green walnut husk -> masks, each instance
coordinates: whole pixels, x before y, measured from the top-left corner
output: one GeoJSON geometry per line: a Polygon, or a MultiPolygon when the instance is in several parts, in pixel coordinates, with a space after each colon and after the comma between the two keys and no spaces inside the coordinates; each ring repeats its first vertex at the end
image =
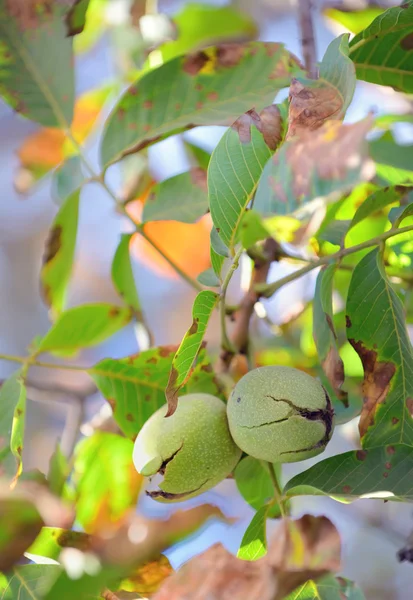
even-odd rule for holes
{"type": "Polygon", "coordinates": [[[315,378],[297,369],[283,366],[267,366],[255,369],[246,374],[235,386],[228,401],[227,410],[230,432],[237,445],[246,453],[256,458],[271,462],[285,463],[305,460],[323,452],[333,432],[333,409],[326,390],[315,378]]]}
{"type": "Polygon", "coordinates": [[[183,396],[179,399],[177,410],[172,416],[165,418],[167,410],[166,404],[152,415],[139,432],[134,447],[133,458],[136,469],[140,474],[149,477],[159,474],[164,476],[157,489],[146,493],[159,502],[173,502],[182,501],[198,495],[212,488],[229,475],[239,460],[241,452],[232,439],[229,431],[225,405],[218,397],[200,393],[183,396]]]}

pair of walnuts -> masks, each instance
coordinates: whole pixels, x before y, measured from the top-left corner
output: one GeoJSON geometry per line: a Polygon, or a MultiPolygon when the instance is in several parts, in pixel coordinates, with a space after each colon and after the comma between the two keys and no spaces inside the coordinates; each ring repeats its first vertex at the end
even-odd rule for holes
{"type": "Polygon", "coordinates": [[[138,473],[150,477],[157,474],[164,476],[157,489],[148,493],[153,499],[163,502],[175,502],[193,497],[213,487],[230,474],[238,462],[243,451],[251,456],[264,461],[283,463],[299,461],[315,456],[323,451],[331,437],[333,429],[333,412],[330,400],[323,386],[311,376],[294,368],[279,366],[268,366],[255,369],[244,376],[235,386],[226,405],[217,397],[207,394],[190,394],[180,398],[176,412],[170,418],[165,418],[166,406],[162,407],[150,417],[139,433],[135,443],[133,459],[138,473]]]}

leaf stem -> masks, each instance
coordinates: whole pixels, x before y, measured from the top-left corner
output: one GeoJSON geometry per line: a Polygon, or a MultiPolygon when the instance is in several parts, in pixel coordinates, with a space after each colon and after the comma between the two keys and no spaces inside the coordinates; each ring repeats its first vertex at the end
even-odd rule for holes
{"type": "Polygon", "coordinates": [[[284,504],[282,490],[279,483],[276,472],[275,471],[274,466],[271,462],[267,462],[269,472],[274,489],[274,498],[277,503],[279,507],[282,518],[286,518],[287,514],[284,504]]]}
{"type": "Polygon", "coordinates": [[[236,253],[232,263],[225,277],[221,287],[220,302],[220,312],[221,334],[221,345],[224,350],[235,353],[236,349],[228,337],[226,326],[226,307],[225,302],[227,289],[232,278],[239,265],[240,258],[243,252],[242,246],[236,253]]]}
{"type": "Polygon", "coordinates": [[[63,370],[69,370],[84,371],[88,370],[88,367],[81,366],[77,365],[70,365],[51,363],[40,361],[34,358],[28,357],[23,357],[12,355],[4,354],[0,354],[0,360],[3,360],[11,362],[16,362],[24,365],[31,366],[37,366],[47,368],[63,370]]]}
{"type": "Polygon", "coordinates": [[[364,249],[377,245],[394,236],[411,231],[413,231],[413,224],[396,230],[392,229],[379,235],[374,238],[348,248],[344,248],[333,254],[324,256],[317,260],[312,262],[307,265],[271,284],[261,284],[257,286],[257,290],[265,297],[270,297],[283,286],[299,278],[309,272],[319,267],[341,259],[346,256],[364,249]]]}
{"type": "Polygon", "coordinates": [[[137,224],[134,220],[128,213],[123,203],[110,188],[106,182],[103,173],[98,174],[85,155],[81,146],[74,137],[70,129],[66,129],[65,134],[76,147],[79,153],[80,158],[89,172],[92,179],[101,185],[113,200],[117,208],[133,225],[138,233],[140,233],[146,240],[168,263],[180,276],[183,279],[192,287],[198,291],[205,289],[197,281],[188,275],[169,257],[163,252],[150,236],[145,233],[141,224],[137,224]]]}

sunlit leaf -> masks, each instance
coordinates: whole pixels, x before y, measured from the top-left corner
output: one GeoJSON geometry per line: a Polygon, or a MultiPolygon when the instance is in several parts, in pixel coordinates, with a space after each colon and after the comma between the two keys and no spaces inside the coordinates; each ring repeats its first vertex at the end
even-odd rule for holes
{"type": "Polygon", "coordinates": [[[346,28],[352,33],[357,34],[369,26],[374,19],[382,14],[385,9],[373,6],[355,11],[343,11],[332,8],[327,8],[323,10],[323,14],[329,18],[330,18],[346,28]]]}
{"type": "Polygon", "coordinates": [[[67,35],[72,36],[76,35],[82,32],[85,26],[86,15],[90,0],[74,0],[74,2],[70,8],[66,16],[67,35]]]}
{"type": "Polygon", "coordinates": [[[165,392],[168,405],[167,417],[175,412],[178,400],[178,393],[187,380],[201,346],[206,329],[211,315],[219,300],[219,295],[211,291],[201,291],[195,299],[192,312],[193,321],[191,326],[186,333],[173,359],[168,382],[165,392]]]}
{"type": "Polygon", "coordinates": [[[388,187],[379,190],[375,192],[362,203],[357,210],[352,220],[348,229],[352,228],[375,212],[378,212],[390,204],[400,201],[405,195],[409,193],[412,188],[398,185],[399,186],[388,187]]]}
{"type": "Polygon", "coordinates": [[[267,552],[266,527],[268,512],[268,506],[263,506],[256,513],[246,530],[242,539],[240,547],[237,554],[237,557],[244,560],[253,561],[263,557],[267,552]]]}
{"type": "Polygon", "coordinates": [[[24,116],[48,127],[68,127],[72,121],[74,98],[74,80],[72,58],[72,44],[70,39],[66,37],[65,25],[63,20],[64,8],[56,2],[49,7],[31,3],[23,10],[20,3],[0,0],[0,62],[1,66],[0,85],[0,93],[15,110],[24,116]]]}
{"type": "Polygon", "coordinates": [[[385,273],[380,252],[376,249],[365,256],[354,270],[348,293],[346,312],[347,338],[360,357],[363,364],[364,374],[363,394],[364,400],[359,426],[363,447],[368,448],[384,444],[399,443],[413,444],[413,351],[406,327],[402,303],[389,282],[385,273]]]}
{"type": "Polygon", "coordinates": [[[38,352],[57,351],[73,352],[81,348],[98,344],[108,338],[130,322],[132,314],[129,308],[123,308],[113,305],[101,303],[84,305],[66,310],[60,315],[52,327],[41,340],[38,347],[38,352]]]}
{"type": "Polygon", "coordinates": [[[45,246],[42,268],[40,274],[42,293],[46,303],[51,309],[54,317],[58,316],[64,308],[67,293],[67,289],[72,271],[76,244],[80,194],[78,190],[68,197],[60,209],[50,229],[45,246]]]}
{"type": "Polygon", "coordinates": [[[54,171],[52,183],[52,195],[55,202],[60,205],[81,186],[85,179],[82,170],[80,157],[77,155],[73,155],[68,158],[54,171]]]}
{"type": "Polygon", "coordinates": [[[112,265],[112,279],[116,289],[128,307],[140,318],[141,314],[141,306],[138,294],[136,288],[130,254],[130,241],[133,234],[123,234],[115,254],[112,265]]]}
{"type": "Polygon", "coordinates": [[[47,480],[50,490],[59,497],[62,493],[63,489],[70,472],[70,466],[67,458],[63,453],[59,444],[58,443],[50,459],[47,480]]]}
{"type": "Polygon", "coordinates": [[[0,464],[1,474],[11,479],[16,478],[21,474],[22,468],[22,454],[24,433],[26,406],[26,390],[21,371],[16,371],[7,380],[3,382],[0,388],[0,464]]]}
{"type": "MultiPolygon", "coordinates": [[[[256,510],[258,510],[273,499],[274,493],[274,486],[271,479],[268,467],[264,462],[249,456],[247,456],[238,463],[234,473],[236,484],[239,491],[246,502],[256,510]]],[[[274,505],[268,509],[268,516],[274,518],[280,515],[279,507],[274,505]]],[[[274,466],[275,470],[278,467],[274,466]]]]}
{"type": "Polygon", "coordinates": [[[221,278],[221,273],[225,258],[229,257],[229,251],[227,247],[223,242],[218,232],[215,227],[212,227],[210,235],[210,256],[212,267],[214,271],[218,278],[221,278]]]}
{"type": "Polygon", "coordinates": [[[45,594],[54,580],[58,577],[61,571],[61,567],[57,565],[48,565],[32,564],[17,567],[8,573],[4,582],[0,580],[0,591],[2,600],[44,600],[45,594]]]}
{"type": "Polygon", "coordinates": [[[380,138],[373,140],[369,143],[369,153],[372,159],[375,161],[377,174],[384,182],[392,185],[396,185],[406,183],[413,183],[413,170],[412,166],[413,156],[413,145],[403,145],[396,143],[391,132],[386,132],[380,138]]]}
{"type": "MultiPolygon", "coordinates": [[[[134,439],[145,421],[159,408],[165,404],[165,389],[167,385],[172,363],[176,350],[176,346],[162,346],[157,348],[153,348],[135,355],[118,360],[112,359],[105,359],[91,368],[88,372],[113,409],[114,418],[125,435],[134,439]]],[[[198,357],[197,363],[187,383],[181,390],[181,394],[195,392],[209,393],[217,396],[221,395],[220,387],[216,379],[209,361],[205,355],[205,351],[201,351],[198,357]]]]}
{"type": "Polygon", "coordinates": [[[358,78],[373,83],[391,86],[400,91],[407,92],[413,92],[413,55],[411,51],[413,47],[413,2],[407,2],[399,6],[391,8],[380,15],[365,29],[353,38],[350,44],[350,57],[354,61],[358,78]]]}
{"type": "Polygon", "coordinates": [[[144,596],[155,593],[166,577],[170,576],[173,572],[173,569],[167,557],[163,555],[158,555],[160,556],[141,565],[125,579],[120,584],[119,589],[122,590],[136,593],[144,596]]]}
{"type": "MultiPolygon", "coordinates": [[[[401,206],[397,208],[392,209],[389,213],[389,219],[392,223],[394,227],[399,227],[404,219],[413,215],[413,202],[411,202],[405,206],[401,206]]],[[[412,199],[412,195],[410,192],[409,198],[412,199]]]]}
{"type": "Polygon", "coordinates": [[[348,501],[362,497],[366,497],[390,500],[413,501],[412,489],[410,482],[413,471],[413,447],[401,444],[396,444],[363,450],[351,451],[328,458],[292,478],[286,485],[284,489],[288,496],[307,495],[329,495],[339,500],[348,501]]]}
{"type": "Polygon", "coordinates": [[[85,552],[91,549],[90,536],[83,532],[54,527],[43,527],[32,545],[28,548],[27,553],[32,556],[40,556],[49,558],[54,560],[58,560],[61,552],[64,548],[75,548],[85,552]]]}
{"type": "Polygon", "coordinates": [[[92,436],[81,441],[76,447],[74,464],[73,481],[75,487],[76,509],[76,519],[88,533],[96,532],[106,525],[118,521],[129,511],[135,507],[143,478],[137,473],[132,461],[132,455],[133,445],[131,441],[121,436],[105,432],[96,432],[92,436]]]}
{"type": "Polygon", "coordinates": [[[234,246],[237,231],[246,208],[255,192],[262,172],[267,161],[273,154],[283,137],[283,130],[280,112],[276,106],[272,105],[263,109],[259,115],[254,109],[249,111],[236,120],[223,136],[212,154],[208,169],[208,182],[209,202],[213,223],[223,242],[230,248],[234,246]]]}
{"type": "Polygon", "coordinates": [[[108,119],[103,137],[101,149],[101,161],[105,166],[132,152],[136,152],[164,136],[194,125],[228,124],[254,105],[260,110],[272,101],[278,89],[288,84],[290,74],[296,67],[288,53],[278,44],[254,42],[244,45],[235,44],[215,47],[187,56],[176,58],[149,72],[128,89],[108,119]]]}
{"type": "Polygon", "coordinates": [[[313,304],[313,335],[321,365],[337,397],[347,406],[347,393],[340,389],[344,381],[344,365],[342,359],[339,357],[337,336],[333,321],[333,309],[332,302],[334,273],[337,265],[333,264],[322,270],[318,274],[313,304]]]}
{"type": "Polygon", "coordinates": [[[295,590],[284,599],[287,600],[365,600],[365,597],[361,590],[350,580],[339,577],[335,577],[331,575],[327,575],[316,582],[310,580],[295,590]]]}
{"type": "Polygon", "coordinates": [[[206,178],[206,171],[198,167],[194,167],[188,172],[177,175],[169,179],[164,180],[153,187],[151,193],[145,203],[142,218],[143,222],[148,221],[165,221],[169,220],[178,221],[186,223],[194,223],[207,212],[208,206],[208,200],[206,178]]]}

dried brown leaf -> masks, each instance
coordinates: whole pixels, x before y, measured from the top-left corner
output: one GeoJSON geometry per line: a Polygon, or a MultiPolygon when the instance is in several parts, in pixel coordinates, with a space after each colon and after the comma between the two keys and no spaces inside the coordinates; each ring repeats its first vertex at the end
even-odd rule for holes
{"type": "Polygon", "coordinates": [[[235,121],[232,125],[232,129],[238,132],[241,143],[250,143],[251,139],[251,127],[255,126],[262,134],[265,142],[271,150],[275,150],[278,146],[282,138],[282,122],[280,113],[278,109],[275,105],[270,105],[262,110],[259,115],[254,109],[249,110],[235,121]]]}
{"type": "Polygon", "coordinates": [[[305,515],[300,520],[283,519],[265,558],[253,562],[243,561],[233,556],[219,544],[213,546],[204,553],[194,558],[183,566],[179,571],[168,578],[157,593],[153,596],[153,600],[226,600],[280,600],[302,583],[311,578],[316,579],[329,571],[335,571],[340,569],[340,541],[338,533],[334,526],[327,518],[305,515]]]}
{"type": "Polygon", "coordinates": [[[296,79],[293,79],[290,87],[289,126],[287,138],[297,135],[299,136],[306,132],[315,130],[321,127],[327,120],[336,119],[341,119],[343,116],[343,99],[337,88],[322,80],[312,82],[311,86],[306,86],[296,79]]]}

